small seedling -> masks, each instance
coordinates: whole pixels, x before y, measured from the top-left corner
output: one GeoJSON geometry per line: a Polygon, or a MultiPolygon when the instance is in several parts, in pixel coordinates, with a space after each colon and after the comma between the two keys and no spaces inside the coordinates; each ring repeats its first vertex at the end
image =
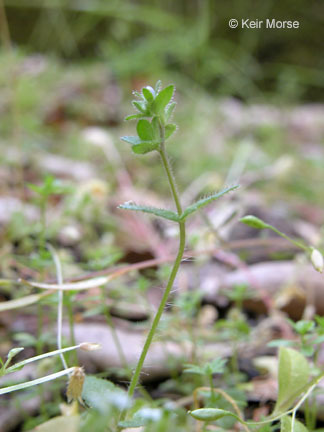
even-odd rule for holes
{"type": "Polygon", "coordinates": [[[40,265],[43,257],[46,260],[50,257],[46,249],[46,239],[47,217],[47,212],[49,200],[51,196],[55,195],[59,195],[67,193],[68,189],[64,186],[57,180],[53,176],[47,175],[41,185],[38,185],[29,183],[28,186],[36,195],[36,202],[40,208],[41,218],[41,224],[39,238],[39,243],[40,265]]]}
{"type": "MultiPolygon", "coordinates": [[[[179,244],[178,253],[173,265],[159,308],[153,320],[151,328],[148,334],[128,390],[128,397],[132,398],[140,377],[141,371],[147,354],[156,331],[175,279],[182,259],[186,242],[186,219],[198,210],[204,207],[229,192],[235,190],[238,186],[227,187],[222,191],[201,199],[184,209],[182,207],[174,176],[166,150],[166,144],[178,127],[170,121],[176,105],[173,100],[174,92],[174,85],[169,85],[163,89],[159,80],[154,89],[149,86],[143,88],[141,92],[134,92],[136,99],[132,103],[136,113],[125,118],[127,120],[137,120],[137,136],[125,136],[121,139],[131,145],[132,151],[138,155],[142,155],[153,152],[159,154],[167,179],[175,205],[176,211],[137,204],[131,201],[119,206],[119,208],[134,211],[139,211],[160,217],[179,224],[179,244]]],[[[125,419],[127,413],[125,409],[121,416],[121,422],[125,419]]]]}

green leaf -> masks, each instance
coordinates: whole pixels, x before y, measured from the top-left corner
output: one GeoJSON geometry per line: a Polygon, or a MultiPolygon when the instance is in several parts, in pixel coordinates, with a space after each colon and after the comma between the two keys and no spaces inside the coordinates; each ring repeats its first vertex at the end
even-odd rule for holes
{"type": "Polygon", "coordinates": [[[214,408],[200,408],[202,409],[197,409],[193,411],[189,411],[189,414],[194,418],[201,421],[215,421],[221,419],[222,417],[229,416],[234,417],[236,420],[241,421],[241,420],[238,416],[231,412],[226,410],[214,408]]]}
{"type": "Polygon", "coordinates": [[[132,151],[137,154],[145,154],[152,151],[157,149],[158,145],[158,143],[151,141],[142,141],[139,137],[135,136],[125,136],[121,137],[121,140],[126,142],[132,145],[132,151]]]}
{"type": "Polygon", "coordinates": [[[168,122],[171,117],[176,105],[176,102],[171,102],[173,103],[170,103],[166,109],[165,114],[165,121],[168,122]]]}
{"type": "Polygon", "coordinates": [[[158,93],[152,105],[153,110],[158,114],[160,114],[171,100],[173,95],[174,90],[174,86],[173,85],[169,85],[158,93]]]}
{"type": "Polygon", "coordinates": [[[269,228],[269,227],[270,226],[260,219],[252,215],[248,215],[238,220],[241,222],[251,227],[258,229],[262,229],[269,228]]]}
{"type": "Polygon", "coordinates": [[[162,83],[161,80],[158,80],[155,86],[155,92],[156,94],[160,91],[162,87],[162,83]]]}
{"type": "Polygon", "coordinates": [[[117,207],[123,209],[127,210],[140,211],[146,213],[153,214],[156,216],[161,217],[165,219],[177,222],[179,221],[179,217],[178,214],[172,211],[164,209],[162,209],[154,207],[138,205],[132,202],[127,202],[117,207]]]}
{"type": "Polygon", "coordinates": [[[118,424],[119,427],[123,429],[134,428],[138,428],[142,426],[145,426],[145,421],[142,419],[130,419],[132,420],[120,421],[118,424]]]}
{"type": "Polygon", "coordinates": [[[276,414],[285,411],[290,408],[295,400],[304,390],[309,380],[310,370],[308,362],[302,354],[291,348],[281,347],[279,351],[278,392],[278,396],[274,412],[276,414]]]}
{"type": "Polygon", "coordinates": [[[121,140],[126,142],[132,145],[132,151],[137,154],[145,154],[152,151],[156,150],[158,147],[158,143],[154,141],[144,141],[139,138],[140,137],[134,136],[124,136],[120,138],[122,139],[121,140]]]}
{"type": "MultiPolygon", "coordinates": [[[[281,418],[281,425],[280,432],[291,432],[292,430],[292,417],[287,415],[281,418]]],[[[303,423],[302,423],[296,419],[295,419],[294,423],[293,432],[308,432],[308,430],[303,423]]]]}
{"type": "Polygon", "coordinates": [[[190,373],[202,375],[207,375],[223,373],[225,368],[225,365],[227,361],[226,359],[218,358],[217,358],[210,362],[209,362],[202,366],[200,366],[192,364],[185,364],[184,367],[184,373],[190,373]]]}
{"type": "Polygon", "coordinates": [[[145,102],[136,101],[132,101],[132,103],[135,108],[136,109],[143,114],[147,113],[146,112],[146,107],[145,102]]]}
{"type": "Polygon", "coordinates": [[[204,368],[197,365],[191,364],[186,364],[185,363],[183,372],[186,373],[191,373],[195,374],[204,375],[205,373],[205,372],[204,368]]]}
{"type": "Polygon", "coordinates": [[[165,128],[165,139],[167,139],[175,132],[177,127],[176,124],[167,124],[165,128]]]}
{"type": "Polygon", "coordinates": [[[153,422],[157,422],[162,416],[162,410],[158,408],[154,408],[144,407],[135,412],[135,413],[132,419],[131,419],[127,421],[123,421],[119,423],[119,426],[123,428],[134,428],[147,425],[148,424],[153,422]]]}
{"type": "Polygon", "coordinates": [[[16,347],[18,348],[14,348],[10,350],[7,356],[7,359],[10,360],[13,358],[22,351],[25,349],[22,347],[16,347]]]}
{"type": "Polygon", "coordinates": [[[137,136],[122,136],[120,139],[125,142],[130,143],[128,144],[134,145],[141,144],[142,142],[142,140],[137,136]]]}
{"type": "Polygon", "coordinates": [[[144,141],[152,141],[154,137],[153,130],[153,128],[151,124],[148,120],[142,119],[143,120],[139,120],[137,124],[137,132],[139,137],[144,141]]]}
{"type": "Polygon", "coordinates": [[[82,398],[86,403],[90,407],[95,409],[103,414],[107,413],[107,407],[112,405],[116,407],[121,411],[129,406],[129,400],[126,392],[121,389],[116,387],[113,383],[107,380],[98,378],[93,376],[86,376],[83,387],[82,394],[82,398]]]}
{"type": "Polygon", "coordinates": [[[203,198],[199,200],[195,203],[187,207],[180,217],[181,221],[185,220],[188,216],[212,202],[216,200],[229,192],[230,192],[240,187],[237,185],[225,189],[215,194],[208,196],[210,197],[203,198]]]}
{"type": "Polygon", "coordinates": [[[295,342],[290,340],[282,339],[274,339],[268,343],[267,344],[268,347],[277,347],[286,346],[284,347],[290,346],[294,346],[295,344],[295,342]]]}
{"type": "Polygon", "coordinates": [[[301,335],[304,335],[309,332],[313,330],[315,326],[315,322],[314,321],[306,320],[301,320],[295,323],[293,321],[289,320],[289,321],[296,332],[301,335]]]}
{"type": "Polygon", "coordinates": [[[145,154],[153,151],[157,149],[158,145],[157,143],[147,141],[147,142],[144,141],[139,144],[133,145],[132,147],[132,151],[136,154],[145,154]]]}
{"type": "Polygon", "coordinates": [[[205,369],[207,370],[208,367],[208,373],[209,371],[213,374],[219,374],[224,372],[226,363],[227,363],[227,359],[219,358],[217,358],[206,364],[205,369]]]}
{"type": "Polygon", "coordinates": [[[145,87],[142,90],[143,95],[148,102],[152,102],[154,99],[155,93],[153,88],[149,86],[145,87]]]}
{"type": "Polygon", "coordinates": [[[143,117],[143,114],[133,114],[135,115],[130,115],[125,117],[126,122],[127,121],[135,119],[139,119],[143,117]]]}
{"type": "Polygon", "coordinates": [[[82,344],[77,345],[64,348],[63,348],[53,351],[48,352],[32,357],[30,357],[22,361],[11,366],[6,369],[6,373],[9,373],[14,372],[21,369],[27,364],[47,358],[53,356],[80,348],[81,348],[82,344]]]}

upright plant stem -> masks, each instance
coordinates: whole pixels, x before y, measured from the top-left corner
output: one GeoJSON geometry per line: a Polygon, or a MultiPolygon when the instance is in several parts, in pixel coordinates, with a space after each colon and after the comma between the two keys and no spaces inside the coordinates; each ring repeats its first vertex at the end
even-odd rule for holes
{"type": "MultiPolygon", "coordinates": [[[[173,266],[162,298],[157,312],[154,318],[139,359],[128,390],[128,396],[131,400],[133,396],[141,374],[145,359],[151,344],[159,323],[178,271],[181,263],[185,247],[185,222],[181,221],[179,224],[179,246],[178,253],[173,266]]],[[[164,166],[171,190],[172,195],[179,215],[182,215],[182,209],[179,197],[169,161],[165,150],[164,141],[164,130],[161,126],[161,135],[162,141],[159,153],[161,157],[163,166],[164,166]]],[[[126,418],[127,410],[124,410],[121,415],[120,420],[122,421],[126,418]]],[[[122,430],[119,427],[118,430],[122,430]]]]}
{"type": "Polygon", "coordinates": [[[172,195],[174,199],[178,214],[181,215],[182,213],[182,209],[181,205],[176,186],[172,172],[172,171],[169,160],[166,154],[164,143],[162,143],[161,148],[160,154],[162,161],[164,167],[167,175],[172,194],[172,195]]]}

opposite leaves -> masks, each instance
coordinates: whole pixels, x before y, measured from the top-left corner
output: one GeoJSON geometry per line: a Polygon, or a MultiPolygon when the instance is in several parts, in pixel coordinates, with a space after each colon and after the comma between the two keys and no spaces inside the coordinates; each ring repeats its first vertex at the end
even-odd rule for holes
{"type": "Polygon", "coordinates": [[[132,149],[134,153],[139,154],[145,154],[154,150],[157,150],[158,146],[158,142],[148,141],[142,140],[140,137],[136,136],[124,136],[120,138],[126,142],[132,145],[132,149]]]}
{"type": "Polygon", "coordinates": [[[240,186],[236,186],[231,187],[227,188],[219,192],[199,200],[195,203],[186,208],[184,212],[180,215],[172,211],[164,209],[148,206],[138,205],[132,202],[127,202],[117,207],[119,208],[128,210],[139,211],[146,213],[153,214],[159,217],[176,222],[184,222],[190,215],[226,194],[227,193],[234,190],[240,186]]]}
{"type": "Polygon", "coordinates": [[[237,185],[231,187],[223,189],[223,190],[219,192],[206,197],[199,200],[193,204],[187,207],[180,217],[180,220],[184,220],[190,215],[200,209],[206,206],[229,192],[230,192],[240,187],[237,185]]]}

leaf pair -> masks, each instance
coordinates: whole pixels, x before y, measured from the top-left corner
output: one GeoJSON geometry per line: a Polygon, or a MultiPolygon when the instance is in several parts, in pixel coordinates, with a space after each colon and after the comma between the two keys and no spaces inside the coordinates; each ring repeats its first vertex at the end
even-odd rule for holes
{"type": "Polygon", "coordinates": [[[158,81],[154,89],[149,86],[143,88],[141,93],[135,91],[135,95],[140,99],[138,100],[134,100],[132,103],[134,107],[138,112],[137,114],[128,116],[127,115],[126,120],[138,119],[148,117],[160,116],[166,114],[169,118],[174,108],[175,104],[169,104],[173,107],[167,107],[171,100],[173,96],[174,90],[174,86],[170,85],[161,90],[161,81],[158,81]]]}
{"type": "MultiPolygon", "coordinates": [[[[132,149],[134,153],[139,154],[145,154],[154,150],[158,150],[159,146],[162,141],[158,117],[154,117],[151,123],[145,119],[140,119],[137,124],[137,132],[138,136],[125,136],[121,137],[122,140],[132,145],[132,149]]],[[[166,124],[164,131],[164,140],[168,139],[176,130],[176,124],[166,124]]]]}
{"type": "Polygon", "coordinates": [[[187,218],[189,216],[198,210],[204,207],[213,201],[217,200],[217,199],[231,191],[235,190],[240,186],[236,185],[225,189],[220,192],[199,200],[195,203],[187,207],[181,215],[179,215],[175,212],[169,210],[146,206],[138,205],[132,202],[127,202],[117,207],[118,208],[135,211],[140,211],[146,213],[153,214],[159,217],[176,222],[184,222],[187,218]]]}
{"type": "Polygon", "coordinates": [[[133,106],[139,113],[126,117],[126,120],[138,119],[137,128],[137,132],[138,136],[127,136],[121,137],[122,140],[132,145],[133,152],[137,154],[145,154],[158,149],[162,141],[166,140],[173,134],[176,129],[176,125],[172,124],[167,124],[175,107],[175,103],[170,103],[174,92],[174,85],[169,85],[161,91],[161,82],[159,81],[154,89],[149,86],[143,88],[141,93],[135,92],[135,94],[139,99],[132,102],[133,106]],[[145,118],[152,118],[151,122],[145,118]]]}

